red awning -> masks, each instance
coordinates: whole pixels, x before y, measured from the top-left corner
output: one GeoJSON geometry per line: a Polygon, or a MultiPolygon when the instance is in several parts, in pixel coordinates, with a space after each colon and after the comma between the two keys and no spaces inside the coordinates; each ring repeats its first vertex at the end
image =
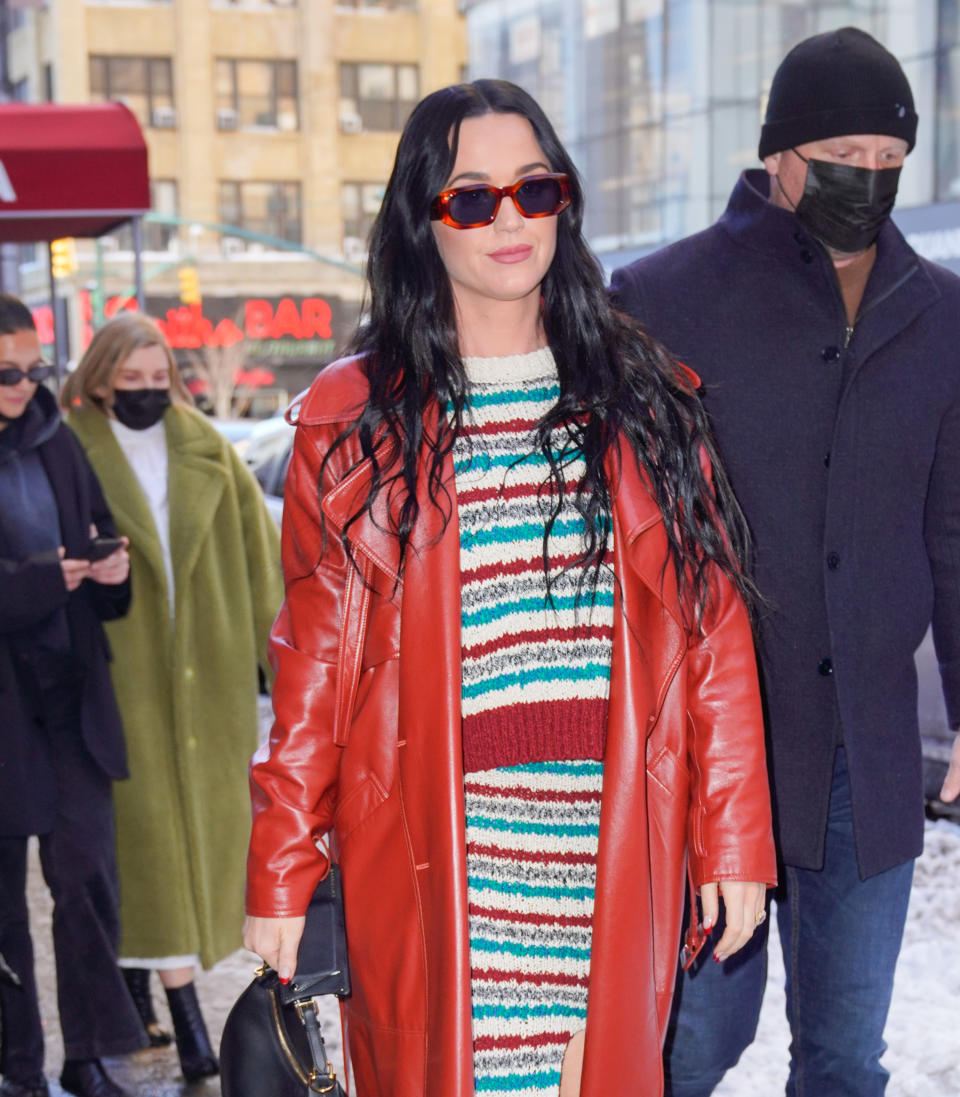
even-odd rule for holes
{"type": "Polygon", "coordinates": [[[0,241],[42,241],[68,236],[91,237],[101,235],[150,208],[147,150],[138,122],[126,106],[116,103],[77,106],[46,104],[0,103],[0,241]]]}

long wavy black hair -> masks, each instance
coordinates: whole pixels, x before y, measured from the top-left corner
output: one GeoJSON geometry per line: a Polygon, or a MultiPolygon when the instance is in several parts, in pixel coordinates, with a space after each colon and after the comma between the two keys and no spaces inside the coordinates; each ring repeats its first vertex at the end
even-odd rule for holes
{"type": "Polygon", "coordinates": [[[544,496],[550,500],[543,545],[544,564],[550,584],[547,542],[566,493],[585,520],[582,553],[570,566],[595,579],[609,542],[614,490],[608,475],[608,456],[617,452],[617,437],[625,439],[646,478],[663,517],[672,561],[690,624],[700,619],[710,600],[709,568],[718,566],[750,602],[753,590],[744,568],[748,539],[745,523],[717,459],[701,404],[689,381],[668,354],[632,321],[615,311],[608,300],[600,267],[582,235],[583,191],[576,169],[541,108],[524,90],[504,80],[481,80],[436,91],[418,103],[404,128],[382,204],[371,234],[367,275],[369,290],[367,315],[355,335],[352,350],[364,354],[370,397],[360,416],[339,435],[324,462],[349,438],[356,436],[364,458],[373,459],[369,494],[341,532],[350,559],[350,528],[385,491],[389,530],[399,541],[401,572],[420,513],[417,475],[426,475],[429,504],[442,510],[444,529],[453,512],[452,494],[444,484],[444,468],[468,408],[468,385],[459,349],[451,284],[436,245],[429,215],[431,202],[447,183],[456,159],[462,120],[492,113],[517,114],[528,120],[551,170],[568,174],[572,204],[558,216],[556,254],[542,284],[542,323],[557,366],[561,397],[537,425],[536,444],[550,463],[544,496]],[[567,488],[563,470],[575,453],[582,454],[587,473],[575,488],[567,488]],[[700,463],[704,450],[713,463],[712,484],[700,463]]]}

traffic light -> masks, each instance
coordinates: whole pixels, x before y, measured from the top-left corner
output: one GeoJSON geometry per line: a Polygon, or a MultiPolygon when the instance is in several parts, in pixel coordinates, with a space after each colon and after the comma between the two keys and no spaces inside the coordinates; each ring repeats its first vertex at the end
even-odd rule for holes
{"type": "Polygon", "coordinates": [[[197,270],[194,266],[183,266],[178,269],[178,274],[180,290],[180,300],[187,305],[196,305],[202,303],[197,270]]]}
{"type": "Polygon", "coordinates": [[[50,241],[50,255],[53,274],[55,278],[64,278],[76,272],[77,264],[75,242],[73,238],[68,237],[50,241]]]}

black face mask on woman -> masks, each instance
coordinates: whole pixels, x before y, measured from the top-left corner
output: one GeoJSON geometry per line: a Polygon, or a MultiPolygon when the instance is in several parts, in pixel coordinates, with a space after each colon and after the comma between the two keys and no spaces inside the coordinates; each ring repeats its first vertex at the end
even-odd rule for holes
{"type": "Polygon", "coordinates": [[[877,170],[806,158],[793,150],[807,165],[804,193],[795,209],[796,215],[812,234],[828,247],[842,253],[858,253],[869,247],[875,240],[894,207],[901,168],[893,168],[877,170]]]}
{"type": "Polygon", "coordinates": [[[113,412],[120,423],[133,430],[145,430],[157,423],[162,417],[166,408],[170,406],[170,396],[169,389],[147,389],[129,390],[116,389],[114,393],[113,412]]]}

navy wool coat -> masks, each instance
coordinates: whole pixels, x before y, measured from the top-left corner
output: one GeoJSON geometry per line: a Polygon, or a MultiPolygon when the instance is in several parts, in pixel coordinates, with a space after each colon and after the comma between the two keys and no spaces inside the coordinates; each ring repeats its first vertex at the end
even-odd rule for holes
{"type": "MultiPolygon", "coordinates": [[[[108,665],[109,651],[101,621],[124,615],[130,600],[129,581],[112,587],[85,580],[77,590],[68,594],[55,552],[18,560],[13,557],[0,519],[0,836],[43,834],[52,828],[57,802],[56,777],[32,668],[36,626],[59,607],[66,607],[73,656],[81,681],[81,707],[78,730],[90,755],[108,777],[115,779],[128,776],[123,731],[111,684],[108,665]]],[[[116,535],[114,525],[97,480],[75,436],[61,423],[37,448],[57,504],[62,537],[67,556],[79,556],[89,542],[92,523],[104,537],[116,535]]],[[[35,396],[49,416],[57,414],[54,398],[42,387],[35,396]]]]}
{"type": "Polygon", "coordinates": [[[758,630],[779,848],[786,865],[821,868],[834,749],[841,737],[848,756],[859,869],[865,878],[920,854],[923,834],[922,770],[914,654],[932,620],[950,726],[960,725],[960,278],[918,256],[891,222],[882,227],[875,261],[854,326],[849,331],[833,264],[792,213],[770,204],[765,171],[743,174],[721,219],[710,228],[614,272],[612,291],[616,302],[702,377],[704,401],[725,463],[755,539],[755,577],[766,600],[758,630]]]}

